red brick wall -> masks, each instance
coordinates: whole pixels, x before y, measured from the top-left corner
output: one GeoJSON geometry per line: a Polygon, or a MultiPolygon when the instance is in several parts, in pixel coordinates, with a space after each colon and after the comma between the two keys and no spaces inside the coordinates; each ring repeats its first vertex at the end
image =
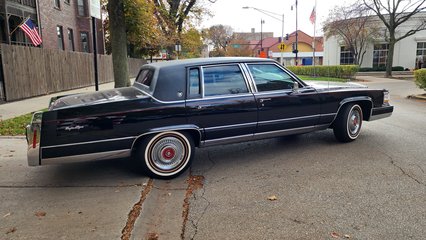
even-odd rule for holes
{"type": "MultiPolygon", "coordinates": [[[[70,0],[70,4],[66,4],[64,0],[60,0],[60,9],[56,8],[54,4],[54,0],[39,0],[39,8],[41,27],[43,42],[43,48],[55,49],[59,49],[56,29],[58,25],[63,27],[64,46],[66,51],[71,51],[71,47],[68,38],[67,28],[73,29],[75,51],[82,51],[82,48],[80,40],[80,32],[89,32],[89,40],[90,52],[93,52],[92,45],[91,17],[89,16],[84,17],[78,16],[77,7],[77,0],[70,0]]],[[[103,34],[98,34],[98,53],[102,54],[104,53],[103,44],[103,34]]],[[[102,25],[100,20],[98,20],[97,28],[102,30],[102,25]]],[[[88,13],[88,1],[86,0],[86,13],[88,13]]]]}

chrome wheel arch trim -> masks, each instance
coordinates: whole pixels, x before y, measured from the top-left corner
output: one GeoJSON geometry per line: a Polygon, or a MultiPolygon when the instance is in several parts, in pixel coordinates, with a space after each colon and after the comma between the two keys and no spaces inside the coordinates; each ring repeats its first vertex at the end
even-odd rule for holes
{"type": "MultiPolygon", "coordinates": [[[[355,97],[347,98],[343,99],[339,104],[339,106],[337,110],[336,114],[331,124],[335,121],[343,105],[347,104],[348,103],[364,101],[364,102],[368,101],[371,103],[371,107],[369,116],[365,119],[370,119],[370,118],[372,114],[373,106],[374,108],[373,102],[371,98],[367,96],[358,96],[360,97],[355,97]]],[[[362,112],[362,108],[360,105],[361,110],[362,112]]]]}
{"type": "Polygon", "coordinates": [[[200,146],[202,141],[203,134],[202,133],[202,129],[194,125],[195,126],[191,126],[185,125],[187,126],[178,126],[159,128],[155,128],[148,131],[135,137],[135,138],[132,144],[131,149],[134,150],[136,146],[136,143],[142,138],[148,135],[157,134],[163,132],[176,132],[185,131],[189,130],[198,132],[199,141],[197,143],[194,138],[194,145],[196,146],[200,146]]]}

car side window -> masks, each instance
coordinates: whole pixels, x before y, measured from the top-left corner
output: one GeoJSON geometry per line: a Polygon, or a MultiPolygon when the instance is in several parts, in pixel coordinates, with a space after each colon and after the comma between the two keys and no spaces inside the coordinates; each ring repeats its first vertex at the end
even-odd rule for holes
{"type": "Polygon", "coordinates": [[[189,70],[189,96],[190,98],[194,98],[201,97],[201,91],[200,84],[201,86],[200,76],[200,72],[199,68],[193,68],[189,70]]]}
{"type": "Polygon", "coordinates": [[[139,73],[136,79],[136,82],[140,83],[146,86],[150,87],[153,78],[154,72],[152,69],[142,69],[139,73]]]}
{"type": "Polygon", "coordinates": [[[276,65],[272,64],[248,64],[248,67],[254,79],[258,92],[269,91],[281,90],[292,89],[294,85],[295,80],[288,74],[276,65]]]}
{"type": "Polygon", "coordinates": [[[203,69],[204,77],[204,96],[209,96],[224,95],[244,93],[248,93],[248,89],[242,73],[238,65],[227,65],[225,66],[219,66],[207,67],[203,69]]]}

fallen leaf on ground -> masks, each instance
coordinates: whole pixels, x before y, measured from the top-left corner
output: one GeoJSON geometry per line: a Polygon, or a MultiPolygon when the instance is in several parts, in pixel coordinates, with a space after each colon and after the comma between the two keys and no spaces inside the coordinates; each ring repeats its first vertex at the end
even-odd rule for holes
{"type": "Polygon", "coordinates": [[[40,218],[46,216],[46,212],[42,211],[37,211],[36,213],[35,211],[35,216],[39,217],[40,218]]]}
{"type": "Polygon", "coordinates": [[[10,228],[6,233],[7,234],[13,233],[17,230],[16,227],[12,227],[14,228],[10,228]]]}
{"type": "Polygon", "coordinates": [[[267,198],[267,199],[271,201],[274,201],[278,199],[276,196],[277,195],[272,195],[267,198]]]}
{"type": "Polygon", "coordinates": [[[11,215],[10,211],[9,213],[6,214],[2,217],[5,218],[11,215]]]}
{"type": "Polygon", "coordinates": [[[340,237],[338,233],[334,232],[332,232],[331,235],[333,238],[339,238],[340,237]]]}

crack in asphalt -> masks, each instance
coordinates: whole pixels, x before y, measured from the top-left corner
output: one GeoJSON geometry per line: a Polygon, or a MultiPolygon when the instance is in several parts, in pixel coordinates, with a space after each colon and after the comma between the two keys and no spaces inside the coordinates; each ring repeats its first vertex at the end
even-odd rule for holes
{"type": "Polygon", "coordinates": [[[400,169],[400,170],[403,174],[407,176],[419,184],[426,186],[426,184],[422,182],[416,178],[405,171],[402,167],[398,165],[392,160],[391,159],[391,164],[399,169],[400,169]]]}
{"type": "MultiPolygon", "coordinates": [[[[201,196],[199,197],[207,202],[207,205],[203,210],[200,216],[197,220],[198,221],[191,220],[191,224],[194,229],[194,233],[192,237],[189,238],[192,240],[194,240],[198,232],[198,225],[199,223],[203,218],[207,210],[211,204],[211,202],[204,196],[206,191],[206,190],[203,186],[203,190],[201,196]]],[[[193,194],[193,198],[196,202],[197,198],[195,194],[193,194]]]]}
{"type": "MultiPolygon", "coordinates": [[[[395,167],[399,169],[403,174],[404,175],[410,178],[419,184],[426,186],[426,184],[422,182],[415,177],[410,174],[407,172],[400,166],[396,164],[392,156],[391,156],[382,150],[380,152],[384,155],[390,159],[390,163],[395,167]]],[[[424,172],[422,168],[419,165],[415,164],[418,168],[419,167],[422,172],[424,172]]]]}
{"type": "Polygon", "coordinates": [[[145,187],[141,193],[141,196],[138,202],[134,204],[134,205],[128,215],[128,218],[126,224],[123,229],[122,232],[121,240],[126,240],[130,239],[132,231],[133,231],[135,222],[140,215],[142,210],[142,205],[146,198],[150,192],[153,186],[153,179],[149,179],[145,187]]]}

